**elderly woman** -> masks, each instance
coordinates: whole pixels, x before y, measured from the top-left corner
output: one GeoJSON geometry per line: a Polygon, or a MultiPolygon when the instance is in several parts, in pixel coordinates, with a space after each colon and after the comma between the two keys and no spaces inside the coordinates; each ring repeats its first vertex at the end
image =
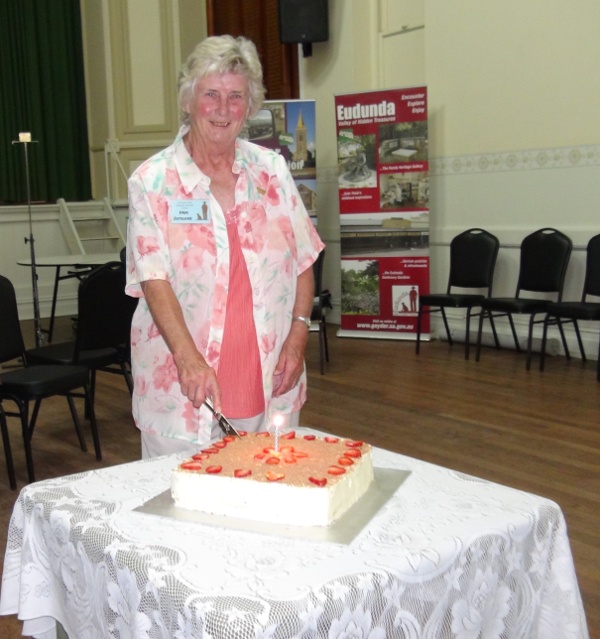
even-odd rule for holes
{"type": "Polygon", "coordinates": [[[306,212],[283,157],[237,137],[249,117],[257,113],[263,100],[262,70],[254,44],[244,38],[208,37],[195,48],[181,70],[178,89],[183,124],[173,144],[141,165],[129,179],[128,276],[126,293],[141,298],[132,324],[132,363],[134,379],[133,416],[142,434],[142,457],[194,452],[222,434],[203,400],[210,398],[216,410],[226,415],[238,430],[253,431],[271,427],[275,414],[284,417],[283,427],[295,427],[307,393],[304,360],[314,293],[312,265],[323,246],[306,212]]]}

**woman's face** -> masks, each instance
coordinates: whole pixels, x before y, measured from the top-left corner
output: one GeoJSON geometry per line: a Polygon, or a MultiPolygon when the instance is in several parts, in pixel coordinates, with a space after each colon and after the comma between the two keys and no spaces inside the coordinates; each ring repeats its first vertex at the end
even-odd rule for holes
{"type": "Polygon", "coordinates": [[[225,146],[232,145],[245,123],[249,109],[249,92],[247,79],[244,75],[236,73],[207,75],[198,82],[195,90],[192,107],[190,111],[191,125],[196,134],[200,136],[203,141],[225,146]]]}

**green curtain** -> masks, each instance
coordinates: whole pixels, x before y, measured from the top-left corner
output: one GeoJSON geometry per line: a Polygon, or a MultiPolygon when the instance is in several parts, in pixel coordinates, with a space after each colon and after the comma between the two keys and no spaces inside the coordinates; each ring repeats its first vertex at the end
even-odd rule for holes
{"type": "Polygon", "coordinates": [[[72,202],[91,199],[91,187],[87,131],[82,38],[79,0],[0,0],[0,203],[13,204],[27,202],[24,144],[13,144],[21,132],[30,132],[33,142],[27,145],[32,202],[55,202],[59,197],[72,202]]]}

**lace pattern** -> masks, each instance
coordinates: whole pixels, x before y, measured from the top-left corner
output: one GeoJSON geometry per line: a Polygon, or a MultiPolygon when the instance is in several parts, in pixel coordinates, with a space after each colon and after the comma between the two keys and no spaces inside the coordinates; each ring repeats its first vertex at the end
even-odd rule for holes
{"type": "Polygon", "coordinates": [[[558,505],[545,499],[378,449],[374,451],[375,466],[410,470],[410,476],[356,538],[348,545],[280,538],[179,521],[131,511],[168,488],[176,457],[163,457],[32,484],[22,489],[10,522],[0,604],[0,614],[18,613],[25,621],[24,633],[42,637],[58,618],[72,639],[117,638],[185,639],[290,638],[446,639],[588,639],[588,634],[563,515],[558,505]]]}

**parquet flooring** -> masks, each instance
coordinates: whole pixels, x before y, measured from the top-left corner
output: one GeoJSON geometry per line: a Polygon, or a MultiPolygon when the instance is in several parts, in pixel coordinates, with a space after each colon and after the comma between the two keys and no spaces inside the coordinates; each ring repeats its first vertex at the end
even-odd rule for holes
{"type": "MultiPolygon", "coordinates": [[[[378,446],[543,496],[558,502],[565,515],[591,637],[600,639],[600,383],[596,382],[595,362],[568,361],[561,357],[548,358],[545,373],[538,372],[536,359],[530,372],[526,372],[524,357],[512,351],[483,350],[480,363],[464,360],[462,346],[439,342],[423,343],[419,357],[414,354],[414,342],[337,338],[335,325],[329,327],[330,361],[323,376],[319,374],[318,340],[316,334],[311,337],[307,354],[309,377],[309,398],[301,414],[301,424],[364,440],[378,446]]],[[[45,402],[33,443],[36,470],[39,480],[99,467],[92,452],[80,452],[64,399],[45,402]]],[[[139,459],[139,437],[130,417],[129,397],[122,377],[100,373],[97,394],[97,413],[104,455],[103,466],[139,459]]],[[[4,470],[0,474],[0,545],[4,547],[11,508],[19,492],[10,492],[4,470]]],[[[26,477],[18,426],[12,423],[12,439],[20,489],[26,477]]],[[[13,618],[0,618],[0,638],[9,639],[20,637],[20,624],[13,618]]]]}

